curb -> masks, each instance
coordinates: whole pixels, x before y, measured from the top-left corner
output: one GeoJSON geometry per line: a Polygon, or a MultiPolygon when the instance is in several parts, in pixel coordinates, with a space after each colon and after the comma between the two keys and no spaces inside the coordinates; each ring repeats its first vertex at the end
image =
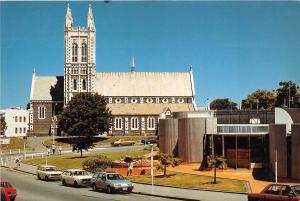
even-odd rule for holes
{"type": "MultiPolygon", "coordinates": [[[[246,195],[249,193],[238,192],[226,191],[216,190],[202,189],[198,189],[186,188],[173,186],[165,185],[156,184],[153,186],[157,186],[166,187],[180,189],[190,190],[199,191],[217,192],[224,193],[237,194],[246,195]]],[[[134,183],[146,185],[150,185],[152,184],[140,182],[131,181],[134,183]]]]}
{"type": "Polygon", "coordinates": [[[1,166],[1,169],[3,167],[4,168],[12,170],[19,172],[27,173],[28,174],[35,175],[37,174],[27,171],[16,168],[13,168],[5,166],[1,166]]]}
{"type": "Polygon", "coordinates": [[[132,193],[141,195],[145,195],[149,196],[158,197],[172,199],[180,200],[189,201],[202,201],[200,200],[194,199],[184,198],[169,196],[160,195],[156,194],[147,193],[139,192],[132,192],[132,193]]]}

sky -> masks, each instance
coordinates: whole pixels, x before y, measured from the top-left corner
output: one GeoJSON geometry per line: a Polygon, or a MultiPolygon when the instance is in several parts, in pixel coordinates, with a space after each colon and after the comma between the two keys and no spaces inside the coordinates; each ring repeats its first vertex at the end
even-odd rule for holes
{"type": "MultiPolygon", "coordinates": [[[[130,71],[131,59],[135,56],[136,71],[188,71],[189,65],[193,66],[197,105],[201,106],[217,98],[228,98],[238,103],[248,95],[257,89],[271,90],[278,87],[278,83],[283,80],[292,80],[300,85],[300,1],[289,2],[271,1],[262,2],[258,1],[239,2],[235,1],[182,1],[114,2],[106,3],[97,1],[91,2],[71,2],[70,3],[74,22],[76,26],[86,26],[87,20],[88,3],[92,5],[96,27],[96,60],[97,72],[130,71]]],[[[1,50],[1,108],[20,106],[26,107],[29,100],[32,74],[34,67],[37,75],[63,75],[64,61],[64,25],[67,2],[53,2],[0,2],[1,50]]]]}

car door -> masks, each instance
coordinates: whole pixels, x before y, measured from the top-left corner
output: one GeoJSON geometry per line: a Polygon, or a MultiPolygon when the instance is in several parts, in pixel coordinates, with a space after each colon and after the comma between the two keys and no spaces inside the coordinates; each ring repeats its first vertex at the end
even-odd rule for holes
{"type": "Polygon", "coordinates": [[[100,188],[99,181],[99,177],[101,174],[100,173],[96,173],[95,175],[94,173],[93,179],[96,187],[99,188],[100,188]]]}
{"type": "Polygon", "coordinates": [[[107,186],[106,181],[106,174],[102,174],[100,178],[99,179],[99,185],[101,189],[106,189],[107,186]]]}

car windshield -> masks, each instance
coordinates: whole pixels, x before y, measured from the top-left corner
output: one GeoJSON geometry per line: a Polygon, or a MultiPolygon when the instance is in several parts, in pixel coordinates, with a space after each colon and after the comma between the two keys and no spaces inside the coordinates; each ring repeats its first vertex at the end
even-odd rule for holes
{"type": "Polygon", "coordinates": [[[84,171],[76,171],[72,174],[78,176],[83,176],[88,175],[88,173],[84,171]]]}
{"type": "Polygon", "coordinates": [[[107,179],[110,180],[123,180],[124,179],[121,175],[117,174],[107,174],[107,179]]]}
{"type": "Polygon", "coordinates": [[[298,186],[293,186],[291,187],[294,192],[297,196],[300,196],[300,185],[298,186]]]}
{"type": "Polygon", "coordinates": [[[44,169],[47,171],[57,171],[57,168],[51,167],[49,167],[44,169]]]}
{"type": "Polygon", "coordinates": [[[1,182],[0,185],[0,187],[5,188],[10,188],[13,186],[8,182],[1,182]]]}

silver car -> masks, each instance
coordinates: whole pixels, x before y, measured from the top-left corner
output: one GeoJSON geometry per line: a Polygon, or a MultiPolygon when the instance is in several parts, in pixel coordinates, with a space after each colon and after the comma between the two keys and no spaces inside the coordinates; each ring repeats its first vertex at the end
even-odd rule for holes
{"type": "Polygon", "coordinates": [[[128,193],[132,192],[132,191],[134,187],[132,182],[128,180],[126,180],[123,176],[118,173],[114,172],[98,172],[94,174],[91,180],[91,187],[96,191],[97,189],[101,189],[105,190],[109,193],[112,193],[116,191],[127,191],[128,193]]]}

